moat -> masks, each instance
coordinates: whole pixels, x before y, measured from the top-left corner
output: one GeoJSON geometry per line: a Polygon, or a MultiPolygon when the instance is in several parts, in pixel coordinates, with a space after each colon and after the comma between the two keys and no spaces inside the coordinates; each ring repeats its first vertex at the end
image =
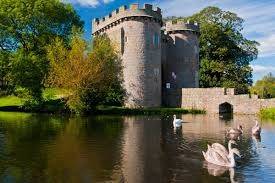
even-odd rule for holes
{"type": "Polygon", "coordinates": [[[67,117],[18,113],[8,113],[0,112],[0,182],[8,183],[21,182],[75,182],[79,183],[94,182],[210,182],[275,182],[275,122],[260,120],[263,128],[260,140],[251,137],[251,128],[254,124],[255,116],[251,115],[235,115],[232,119],[222,117],[218,115],[186,115],[178,116],[184,120],[183,127],[175,131],[172,125],[172,116],[133,116],[129,117],[123,116],[67,117]],[[242,157],[238,160],[236,169],[223,169],[205,164],[201,151],[206,149],[208,143],[218,142],[225,145],[229,142],[225,135],[225,129],[231,126],[236,126],[241,123],[244,128],[244,135],[237,141],[242,157]]]}

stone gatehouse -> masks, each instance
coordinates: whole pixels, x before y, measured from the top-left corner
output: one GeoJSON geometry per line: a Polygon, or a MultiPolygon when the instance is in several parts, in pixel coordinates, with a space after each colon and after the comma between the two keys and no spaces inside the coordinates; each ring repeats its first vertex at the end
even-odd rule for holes
{"type": "Polygon", "coordinates": [[[262,109],[271,107],[275,107],[275,99],[259,99],[257,95],[238,95],[233,88],[185,88],[180,90],[177,96],[180,98],[180,107],[188,109],[197,109],[204,110],[208,113],[231,113],[229,112],[240,114],[256,114],[262,109]]]}

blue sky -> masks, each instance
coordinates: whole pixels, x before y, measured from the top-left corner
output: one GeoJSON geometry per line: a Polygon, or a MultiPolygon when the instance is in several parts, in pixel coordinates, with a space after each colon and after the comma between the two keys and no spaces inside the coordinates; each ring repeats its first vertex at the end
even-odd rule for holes
{"type": "Polygon", "coordinates": [[[82,0],[62,0],[66,2],[72,3],[75,8],[81,17],[81,19],[85,21],[85,37],[90,39],[91,31],[91,22],[93,18],[102,17],[122,5],[127,5],[138,2],[141,4],[146,3],[150,3],[161,8],[164,16],[188,16],[208,6],[218,6],[224,10],[228,10],[236,13],[245,20],[243,34],[249,39],[258,41],[261,45],[259,48],[259,54],[258,59],[252,62],[251,65],[253,69],[253,76],[254,80],[260,79],[263,76],[270,72],[275,73],[275,0],[146,0],[82,0]]]}

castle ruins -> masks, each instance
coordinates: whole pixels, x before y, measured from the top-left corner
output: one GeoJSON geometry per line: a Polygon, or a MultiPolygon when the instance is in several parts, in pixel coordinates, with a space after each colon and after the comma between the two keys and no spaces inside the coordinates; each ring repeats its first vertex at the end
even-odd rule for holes
{"type": "Polygon", "coordinates": [[[188,109],[201,109],[211,113],[230,112],[248,114],[255,114],[261,109],[267,107],[275,106],[275,100],[262,100],[257,98],[257,96],[241,95],[237,95],[234,89],[216,88],[199,88],[199,35],[200,29],[198,23],[184,22],[175,22],[169,21],[164,24],[160,8],[154,8],[149,4],[145,4],[142,8],[137,4],[131,4],[129,8],[125,6],[120,7],[101,19],[94,19],[92,35],[95,36],[103,34],[107,34],[111,40],[122,59],[124,83],[127,95],[125,103],[125,106],[133,108],[142,107],[158,107],[162,106],[175,107],[180,107],[188,109]]]}
{"type": "Polygon", "coordinates": [[[121,55],[123,66],[124,85],[127,92],[127,99],[125,103],[126,107],[160,107],[162,104],[162,99],[167,89],[193,88],[199,86],[198,74],[199,64],[199,45],[198,41],[199,31],[199,27],[198,23],[168,22],[164,26],[163,23],[161,9],[158,8],[154,9],[152,5],[146,4],[141,8],[136,4],[131,4],[129,9],[125,6],[120,7],[105,17],[93,20],[93,37],[104,33],[107,34],[116,47],[117,50],[121,55]]]}

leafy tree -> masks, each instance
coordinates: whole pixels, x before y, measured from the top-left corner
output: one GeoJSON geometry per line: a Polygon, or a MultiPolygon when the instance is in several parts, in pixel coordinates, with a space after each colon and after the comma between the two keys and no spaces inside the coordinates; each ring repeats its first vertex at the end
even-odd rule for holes
{"type": "Polygon", "coordinates": [[[249,65],[251,61],[257,58],[258,51],[257,48],[258,42],[246,39],[241,32],[243,28],[243,20],[234,13],[228,11],[224,11],[216,7],[208,7],[189,17],[183,18],[184,17],[175,18],[177,19],[194,22],[199,22],[200,24],[200,66],[200,87],[234,87],[238,89],[246,90],[252,83],[252,70],[249,65]]]}
{"type": "Polygon", "coordinates": [[[122,80],[121,74],[122,68],[118,57],[108,37],[106,36],[99,36],[95,38],[92,52],[87,51],[88,44],[80,37],[82,36],[76,34],[72,39],[70,46],[70,48],[66,48],[61,40],[57,39],[48,49],[48,58],[49,58],[51,67],[48,82],[52,86],[66,89],[70,91],[67,103],[71,110],[77,112],[83,112],[91,110],[98,104],[104,104],[104,102],[112,97],[114,101],[122,102],[123,97],[122,80]],[[122,96],[121,98],[116,96],[122,96]]]}
{"type": "Polygon", "coordinates": [[[93,42],[93,49],[90,55],[90,58],[93,63],[100,66],[100,76],[101,76],[99,84],[101,87],[99,90],[102,94],[101,100],[99,96],[97,103],[109,105],[122,105],[124,100],[125,92],[122,86],[123,81],[121,61],[112,44],[109,38],[105,35],[101,35],[96,37],[93,42]]]}
{"type": "Polygon", "coordinates": [[[10,71],[10,53],[6,51],[0,50],[0,89],[3,90],[7,89],[8,83],[7,84],[8,80],[8,74],[10,71]]]}
{"type": "Polygon", "coordinates": [[[0,50],[3,50],[13,52],[12,65],[13,83],[20,86],[25,87],[36,97],[40,98],[39,95],[35,94],[36,92],[40,93],[43,86],[43,80],[47,73],[49,64],[46,58],[46,46],[50,43],[57,37],[61,39],[66,43],[68,43],[71,32],[73,26],[82,27],[83,23],[71,5],[62,3],[60,0],[0,0],[0,50]]]}
{"type": "Polygon", "coordinates": [[[260,80],[259,79],[253,87],[251,87],[251,93],[259,95],[260,98],[274,98],[275,96],[275,77],[271,74],[273,73],[269,73],[260,80]]]}

